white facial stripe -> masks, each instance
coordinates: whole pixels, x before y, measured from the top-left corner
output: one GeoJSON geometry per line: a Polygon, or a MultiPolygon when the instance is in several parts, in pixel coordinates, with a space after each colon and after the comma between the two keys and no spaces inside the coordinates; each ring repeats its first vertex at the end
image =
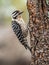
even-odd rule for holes
{"type": "Polygon", "coordinates": [[[17,14],[15,13],[11,15],[13,16],[11,17],[14,17],[18,16],[18,12],[17,14]]]}

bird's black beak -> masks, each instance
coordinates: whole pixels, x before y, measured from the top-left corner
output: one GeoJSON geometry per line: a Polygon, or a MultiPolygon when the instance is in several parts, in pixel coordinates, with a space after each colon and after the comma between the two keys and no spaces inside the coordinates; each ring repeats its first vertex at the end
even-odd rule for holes
{"type": "Polygon", "coordinates": [[[24,11],[21,12],[20,11],[18,15],[22,14],[23,12],[24,11]]]}
{"type": "Polygon", "coordinates": [[[15,11],[12,13],[12,17],[15,19],[17,19],[15,18],[23,13],[23,10],[22,12],[18,11],[15,11]]]}

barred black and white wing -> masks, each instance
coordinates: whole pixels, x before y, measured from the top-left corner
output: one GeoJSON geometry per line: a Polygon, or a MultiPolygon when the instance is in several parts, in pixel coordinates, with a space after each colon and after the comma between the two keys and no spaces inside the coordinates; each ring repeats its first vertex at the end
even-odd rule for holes
{"type": "Polygon", "coordinates": [[[17,37],[21,43],[23,45],[24,45],[25,48],[27,49],[28,48],[31,52],[31,48],[27,45],[27,40],[23,35],[21,27],[22,26],[18,25],[20,24],[15,21],[12,21],[12,26],[13,30],[15,33],[17,37]]]}
{"type": "Polygon", "coordinates": [[[20,24],[15,21],[12,21],[12,26],[13,30],[15,33],[17,37],[21,43],[23,46],[24,44],[24,46],[27,50],[27,47],[30,51],[31,50],[29,46],[27,44],[27,39],[23,36],[21,28],[21,26],[19,25],[20,24]]]}

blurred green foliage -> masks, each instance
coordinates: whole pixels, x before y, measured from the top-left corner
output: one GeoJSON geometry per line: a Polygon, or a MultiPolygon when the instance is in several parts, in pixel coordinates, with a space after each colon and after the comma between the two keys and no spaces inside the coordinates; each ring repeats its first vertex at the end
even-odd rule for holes
{"type": "Polygon", "coordinates": [[[49,0],[46,0],[47,5],[49,5],[49,0]]]}
{"type": "MultiPolygon", "coordinates": [[[[27,4],[27,0],[0,0],[0,24],[11,23],[11,14],[13,11],[18,9],[19,10],[24,11],[24,14],[23,12],[22,16],[26,23],[27,21],[28,23],[28,18],[29,18],[27,9],[26,2],[27,4]]],[[[46,0],[47,3],[49,3],[49,0],[46,0]]],[[[49,12],[48,15],[49,17],[49,12]]]]}
{"type": "Polygon", "coordinates": [[[28,20],[28,13],[26,4],[27,0],[0,0],[0,24],[10,23],[9,22],[11,23],[11,14],[13,11],[18,9],[19,10],[24,11],[24,14],[23,12],[22,16],[26,23],[28,20]]]}

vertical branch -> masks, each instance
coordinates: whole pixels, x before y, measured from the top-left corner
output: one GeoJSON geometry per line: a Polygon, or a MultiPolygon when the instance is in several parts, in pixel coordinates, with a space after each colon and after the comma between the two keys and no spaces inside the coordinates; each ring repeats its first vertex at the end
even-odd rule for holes
{"type": "Polygon", "coordinates": [[[30,41],[32,49],[32,61],[31,65],[46,65],[44,64],[48,65],[49,63],[48,57],[49,45],[49,19],[47,15],[49,9],[47,5],[46,4],[46,0],[27,0],[27,7],[29,14],[29,25],[30,37],[30,41]]]}

